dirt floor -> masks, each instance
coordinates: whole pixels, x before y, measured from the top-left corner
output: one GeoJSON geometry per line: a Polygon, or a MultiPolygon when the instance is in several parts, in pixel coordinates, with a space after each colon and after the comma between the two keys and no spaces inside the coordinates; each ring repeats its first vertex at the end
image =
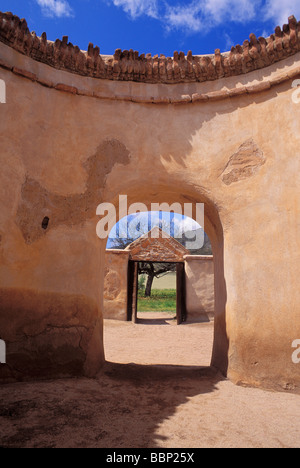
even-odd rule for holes
{"type": "Polygon", "coordinates": [[[276,393],[255,389],[238,387],[207,369],[210,361],[213,331],[213,323],[191,324],[176,326],[170,315],[161,316],[146,314],[139,324],[105,321],[105,344],[107,364],[96,380],[82,378],[32,383],[9,384],[0,386],[0,447],[92,447],[115,448],[181,448],[216,447],[300,447],[300,396],[287,393],[276,393]]]}

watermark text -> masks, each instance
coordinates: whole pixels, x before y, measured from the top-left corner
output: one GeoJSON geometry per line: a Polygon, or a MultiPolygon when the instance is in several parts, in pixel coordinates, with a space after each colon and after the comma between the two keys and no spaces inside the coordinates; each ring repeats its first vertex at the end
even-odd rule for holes
{"type": "Polygon", "coordinates": [[[102,203],[97,207],[96,214],[101,217],[96,229],[97,235],[100,239],[127,239],[138,238],[142,235],[152,238],[157,238],[161,235],[158,230],[152,229],[157,226],[161,229],[163,238],[173,237],[185,240],[185,245],[187,249],[198,249],[203,247],[205,239],[204,234],[204,203],[185,203],[182,205],[179,203],[167,204],[169,203],[152,203],[149,211],[148,206],[143,203],[134,203],[128,206],[128,199],[127,195],[119,195],[118,211],[112,203],[102,203]],[[177,215],[191,219],[193,219],[199,228],[187,230],[178,220],[177,215]],[[146,231],[142,232],[141,225],[146,220],[146,231]]]}
{"type": "Polygon", "coordinates": [[[300,364],[300,339],[295,339],[292,344],[292,348],[298,348],[293,352],[292,357],[292,362],[295,364],[300,364]]]}
{"type": "Polygon", "coordinates": [[[0,364],[6,364],[6,343],[2,340],[0,340],[0,364]]]}
{"type": "Polygon", "coordinates": [[[6,84],[4,80],[0,79],[0,104],[6,104],[6,84]]]}
{"type": "Polygon", "coordinates": [[[142,450],[137,454],[133,455],[129,454],[114,452],[106,456],[105,462],[114,464],[119,463],[129,463],[135,466],[141,465],[146,462],[149,464],[155,464],[174,463],[178,464],[183,463],[185,464],[190,463],[195,463],[200,461],[195,459],[196,455],[195,453],[189,453],[180,451],[176,452],[171,450],[167,450],[156,452],[146,450],[142,450]]]}
{"type": "Polygon", "coordinates": [[[292,84],[292,88],[296,88],[292,95],[292,99],[293,103],[298,104],[300,104],[300,79],[296,79],[298,80],[294,80],[292,84]]]}

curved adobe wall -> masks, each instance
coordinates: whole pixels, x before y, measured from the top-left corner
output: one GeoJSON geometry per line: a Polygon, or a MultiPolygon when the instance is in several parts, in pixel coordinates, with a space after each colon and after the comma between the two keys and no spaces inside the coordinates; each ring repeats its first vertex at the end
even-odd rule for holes
{"type": "Polygon", "coordinates": [[[298,229],[300,202],[299,195],[300,143],[299,128],[300,106],[293,101],[292,79],[300,78],[300,54],[296,51],[265,68],[240,75],[220,78],[213,81],[190,81],[168,84],[99,79],[56,68],[16,49],[16,44],[0,42],[0,79],[6,82],[6,104],[0,104],[1,119],[0,230],[0,337],[8,343],[8,365],[0,368],[2,377],[53,376],[71,374],[95,375],[104,361],[102,337],[102,292],[105,246],[96,236],[96,207],[100,202],[115,202],[119,194],[128,194],[128,202],[145,202],[148,208],[151,202],[206,202],[206,228],[213,245],[215,261],[216,318],[215,341],[212,363],[235,381],[275,388],[297,389],[300,385],[299,366],[292,362],[292,342],[300,337],[299,309],[300,295],[298,284],[300,272],[298,229]]]}

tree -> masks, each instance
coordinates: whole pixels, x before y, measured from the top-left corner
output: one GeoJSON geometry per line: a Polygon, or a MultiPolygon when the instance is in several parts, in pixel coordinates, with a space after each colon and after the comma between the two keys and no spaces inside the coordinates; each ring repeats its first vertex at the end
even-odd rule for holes
{"type": "Polygon", "coordinates": [[[137,214],[135,215],[131,215],[124,219],[119,222],[123,224],[121,229],[119,224],[118,228],[113,230],[114,237],[109,236],[109,249],[118,249],[125,250],[127,246],[128,246],[136,240],[143,235],[147,233],[151,230],[151,226],[141,214],[137,214]],[[126,233],[126,238],[120,237],[119,229],[126,233]]]}
{"type": "Polygon", "coordinates": [[[147,281],[145,291],[145,297],[150,297],[151,295],[152,287],[154,278],[160,278],[172,271],[176,270],[176,263],[161,263],[143,262],[139,262],[139,274],[147,274],[147,281]]]}
{"type": "MultiPolygon", "coordinates": [[[[213,254],[210,240],[205,231],[204,234],[204,243],[202,247],[201,248],[191,249],[190,250],[191,255],[211,255],[213,254]]],[[[187,232],[183,232],[181,237],[177,238],[175,237],[176,240],[180,243],[186,248],[187,248],[187,242],[190,242],[197,235],[196,231],[185,231],[187,232]]]]}
{"type": "MultiPolygon", "coordinates": [[[[114,238],[110,240],[109,244],[111,249],[124,249],[141,236],[148,233],[153,227],[150,222],[149,213],[139,213],[141,214],[131,215],[121,221],[123,223],[122,228],[118,227],[114,232],[114,238]],[[122,238],[118,235],[120,230],[124,230],[127,234],[126,239],[122,238]]],[[[147,275],[147,281],[145,291],[145,296],[150,297],[154,278],[158,278],[172,271],[176,270],[175,264],[169,263],[148,263],[144,262],[139,264],[139,273],[147,275]]],[[[200,240],[203,235],[203,230],[190,230],[187,228],[182,232],[181,228],[175,224],[172,225],[170,220],[159,218],[159,227],[169,233],[171,232],[173,237],[185,247],[187,248],[198,235],[199,235],[200,240]]],[[[196,248],[189,251],[193,255],[212,255],[212,250],[210,241],[206,233],[204,231],[204,245],[200,248],[196,248]]]]}

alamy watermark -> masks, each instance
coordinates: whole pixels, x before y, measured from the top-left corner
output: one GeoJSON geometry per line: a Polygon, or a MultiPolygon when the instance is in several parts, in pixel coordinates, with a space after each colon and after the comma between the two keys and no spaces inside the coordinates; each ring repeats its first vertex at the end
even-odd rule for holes
{"type": "Polygon", "coordinates": [[[292,344],[292,348],[296,348],[292,355],[292,362],[295,364],[300,364],[300,339],[295,339],[292,344]]]}
{"type": "Polygon", "coordinates": [[[204,228],[204,203],[185,203],[182,205],[179,203],[167,204],[169,203],[151,203],[150,212],[148,206],[142,203],[134,203],[128,206],[128,199],[127,195],[119,195],[118,211],[112,203],[101,203],[97,208],[96,214],[101,217],[96,229],[97,235],[100,239],[122,239],[126,240],[134,238],[138,238],[142,235],[157,239],[160,235],[159,231],[153,229],[156,225],[162,229],[162,238],[174,237],[177,239],[184,239],[186,248],[191,250],[203,247],[205,239],[204,228]],[[178,222],[178,215],[195,220],[195,225],[193,229],[187,230],[183,225],[178,222]],[[146,230],[141,230],[141,214],[146,220],[146,230]]]}
{"type": "Polygon", "coordinates": [[[4,80],[0,79],[0,104],[6,104],[6,84],[4,80]]]}
{"type": "Polygon", "coordinates": [[[298,104],[300,104],[300,79],[296,79],[298,80],[294,80],[292,84],[292,88],[296,88],[292,95],[292,99],[293,103],[298,104]]]}
{"type": "Polygon", "coordinates": [[[1,340],[0,341],[0,364],[6,364],[6,345],[5,341],[1,340]]]}

